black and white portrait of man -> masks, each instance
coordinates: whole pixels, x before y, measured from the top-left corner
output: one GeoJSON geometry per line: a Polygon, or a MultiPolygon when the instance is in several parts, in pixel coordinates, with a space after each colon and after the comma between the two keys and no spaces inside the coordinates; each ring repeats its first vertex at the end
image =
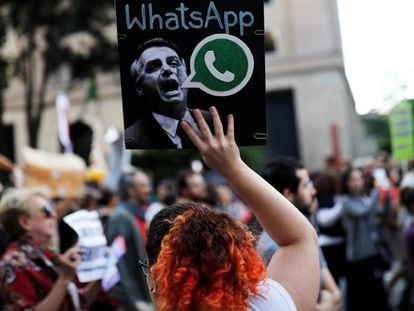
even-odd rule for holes
{"type": "MultiPolygon", "coordinates": [[[[140,105],[145,105],[145,112],[139,116],[136,121],[125,130],[125,141],[127,149],[181,149],[189,147],[191,143],[181,130],[180,122],[185,121],[191,125],[195,131],[199,132],[193,113],[193,109],[189,109],[187,105],[187,96],[188,90],[181,86],[187,78],[187,70],[185,61],[179,48],[171,42],[161,38],[154,38],[144,43],[138,47],[136,56],[130,67],[130,72],[134,82],[140,105]]],[[[202,112],[210,126],[211,119],[207,111],[202,112]]]]}

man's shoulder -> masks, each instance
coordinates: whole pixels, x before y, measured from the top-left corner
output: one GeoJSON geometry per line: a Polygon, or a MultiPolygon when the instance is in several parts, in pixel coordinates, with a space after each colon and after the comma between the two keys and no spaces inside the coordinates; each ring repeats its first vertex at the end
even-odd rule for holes
{"type": "Polygon", "coordinates": [[[127,128],[125,129],[124,134],[125,143],[127,148],[134,148],[145,147],[145,142],[150,135],[154,132],[154,127],[157,126],[151,114],[149,113],[145,113],[135,122],[127,128]]]}
{"type": "Polygon", "coordinates": [[[140,136],[146,128],[146,126],[149,122],[150,115],[146,114],[144,114],[135,122],[131,125],[125,129],[125,140],[133,138],[136,138],[140,136]]]}
{"type": "Polygon", "coordinates": [[[109,218],[109,222],[112,223],[133,223],[133,217],[130,212],[120,206],[118,206],[113,212],[109,218]]]}

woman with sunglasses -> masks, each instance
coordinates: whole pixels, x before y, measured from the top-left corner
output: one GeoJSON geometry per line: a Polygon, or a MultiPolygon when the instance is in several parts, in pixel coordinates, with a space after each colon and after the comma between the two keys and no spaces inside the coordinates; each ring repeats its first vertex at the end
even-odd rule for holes
{"type": "Polygon", "coordinates": [[[98,293],[101,286],[97,283],[91,283],[79,292],[73,282],[76,274],[76,268],[80,261],[81,249],[76,246],[69,249],[62,255],[57,255],[46,249],[55,235],[57,222],[56,215],[45,194],[41,190],[27,189],[11,189],[4,194],[0,202],[0,226],[7,235],[10,243],[0,262],[0,292],[3,302],[14,310],[80,310],[82,303],[91,303],[98,293]]]}
{"type": "Polygon", "coordinates": [[[228,129],[225,135],[217,110],[213,107],[209,110],[214,121],[214,133],[213,135],[199,110],[194,113],[202,135],[200,138],[185,122],[182,127],[202,155],[207,165],[225,178],[252,210],[270,236],[280,245],[280,249],[274,255],[267,269],[254,250],[253,243],[254,238],[241,223],[235,221],[225,214],[217,213],[196,203],[178,204],[163,210],[154,217],[148,232],[147,248],[148,262],[139,261],[147,276],[148,285],[157,310],[166,311],[203,310],[282,310],[314,310],[316,304],[319,285],[319,272],[317,240],[314,230],[309,223],[291,203],[253,171],[242,161],[234,137],[234,125],[232,116],[228,116],[228,129]]]}

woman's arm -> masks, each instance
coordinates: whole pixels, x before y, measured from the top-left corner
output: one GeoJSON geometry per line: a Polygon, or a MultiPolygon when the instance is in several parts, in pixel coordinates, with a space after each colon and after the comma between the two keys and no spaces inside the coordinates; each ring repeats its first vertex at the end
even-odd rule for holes
{"type": "Polygon", "coordinates": [[[324,228],[332,226],[338,221],[341,219],[342,211],[342,201],[338,200],[333,207],[329,208],[321,208],[316,212],[316,216],[318,223],[319,226],[324,228]]]}
{"type": "Polygon", "coordinates": [[[65,298],[68,284],[73,280],[76,274],[76,268],[80,261],[80,255],[81,251],[79,247],[75,246],[67,250],[64,254],[60,256],[59,265],[59,276],[48,295],[38,304],[36,305],[35,310],[38,311],[42,310],[49,311],[59,310],[64,299],[65,298]]]}
{"type": "Polygon", "coordinates": [[[361,198],[356,198],[353,200],[349,197],[346,198],[343,204],[343,215],[352,218],[360,218],[365,216],[375,211],[381,212],[381,209],[378,209],[378,205],[379,195],[378,191],[374,190],[371,193],[369,198],[365,201],[361,198]],[[360,203],[357,199],[362,201],[360,203]]]}
{"type": "Polygon", "coordinates": [[[90,306],[94,301],[97,297],[100,291],[101,287],[101,281],[95,281],[88,284],[80,290],[80,294],[86,306],[90,306]]]}
{"type": "Polygon", "coordinates": [[[201,139],[185,122],[182,126],[191,140],[201,153],[206,164],[225,178],[255,214],[272,239],[276,241],[280,247],[272,259],[267,270],[268,277],[274,279],[283,285],[292,297],[298,310],[314,310],[316,305],[320,279],[319,270],[317,239],[315,231],[303,215],[285,198],[275,189],[251,169],[241,160],[239,151],[234,139],[234,124],[233,117],[229,115],[227,134],[225,135],[216,109],[213,106],[210,110],[214,123],[214,136],[199,111],[196,109],[195,116],[202,135],[201,139]]]}

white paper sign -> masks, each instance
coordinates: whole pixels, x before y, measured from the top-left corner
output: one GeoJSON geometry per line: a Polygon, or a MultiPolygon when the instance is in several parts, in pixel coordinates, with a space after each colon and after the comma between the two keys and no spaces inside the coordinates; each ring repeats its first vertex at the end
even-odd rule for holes
{"type": "Polygon", "coordinates": [[[107,253],[107,242],[99,216],[98,211],[91,211],[81,210],[65,216],[63,220],[77,233],[79,238],[78,242],[79,246],[83,248],[84,252],[81,256],[81,261],[77,269],[77,275],[80,282],[89,282],[102,279],[107,269],[108,262],[107,253]]]}

